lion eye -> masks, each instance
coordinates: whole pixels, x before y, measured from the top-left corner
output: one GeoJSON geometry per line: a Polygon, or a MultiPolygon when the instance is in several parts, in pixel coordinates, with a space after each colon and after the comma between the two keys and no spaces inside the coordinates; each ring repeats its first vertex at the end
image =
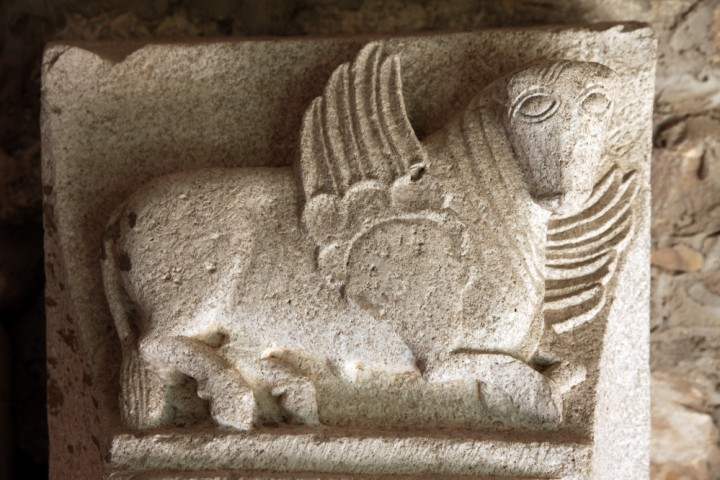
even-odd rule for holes
{"type": "Polygon", "coordinates": [[[608,108],[610,104],[610,101],[608,97],[602,93],[598,92],[593,92],[588,95],[582,102],[582,108],[590,113],[598,115],[604,113],[608,108]]]}
{"type": "Polygon", "coordinates": [[[535,94],[524,99],[517,108],[517,113],[530,120],[541,120],[551,115],[557,107],[558,103],[553,96],[545,94],[535,94]]]}

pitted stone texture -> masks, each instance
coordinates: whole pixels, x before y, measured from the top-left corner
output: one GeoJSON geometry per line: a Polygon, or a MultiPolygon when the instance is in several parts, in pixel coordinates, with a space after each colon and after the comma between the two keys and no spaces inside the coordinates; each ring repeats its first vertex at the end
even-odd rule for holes
{"type": "Polygon", "coordinates": [[[495,474],[523,479],[548,478],[582,478],[590,463],[590,447],[586,444],[576,443],[569,439],[562,443],[552,444],[529,438],[515,442],[475,438],[471,435],[427,438],[398,436],[375,436],[369,431],[353,437],[336,437],[328,432],[324,434],[296,432],[292,433],[277,430],[258,433],[251,437],[246,435],[196,432],[193,436],[160,434],[143,437],[124,435],[116,437],[110,454],[119,469],[160,470],[252,470],[284,472],[309,473],[320,471],[338,475],[347,474],[377,476],[410,475],[428,478],[452,478],[453,475],[484,479],[495,474]]]}
{"type": "MultiPolygon", "coordinates": [[[[131,361],[123,365],[100,279],[100,256],[115,262],[109,269],[129,278],[137,272],[171,285],[198,285],[197,296],[180,296],[169,308],[198,301],[201,312],[223,304],[232,288],[222,282],[239,275],[258,273],[230,254],[260,242],[250,261],[272,265],[282,257],[291,282],[263,285],[261,276],[247,283],[250,293],[255,284],[281,292],[295,281],[300,292],[304,279],[293,279],[293,265],[305,260],[292,248],[273,253],[262,247],[316,228],[296,223],[303,201],[296,200],[291,169],[245,170],[236,167],[281,166],[292,164],[299,156],[302,115],[338,66],[354,57],[367,39],[328,39],[131,47],[51,46],[46,55],[44,110],[45,183],[54,186],[46,201],[55,208],[48,221],[48,258],[56,271],[49,280],[50,347],[68,358],[61,372],[53,369],[50,389],[62,400],[51,413],[53,442],[86,436],[102,456],[113,440],[110,468],[220,470],[228,468],[267,470],[265,464],[227,466],[222,463],[227,456],[208,442],[209,465],[194,464],[178,445],[204,441],[175,422],[166,461],[143,465],[129,435],[112,439],[99,433],[123,427],[120,412],[130,407],[117,404],[118,375],[146,375],[131,361]],[[143,183],[164,174],[204,167],[230,167],[234,170],[198,170],[157,180],[117,211],[105,240],[125,242],[131,230],[142,232],[131,249],[99,252],[105,226],[115,208],[143,183]],[[248,205],[265,209],[268,226],[276,221],[277,231],[255,237],[247,231],[248,245],[224,243],[223,226],[241,232],[254,223],[241,219],[248,205]],[[183,257],[182,238],[199,240],[205,232],[225,258],[183,257]],[[177,248],[150,254],[151,242],[174,236],[177,248]],[[218,222],[216,238],[202,227],[203,217],[218,222]],[[193,266],[162,262],[168,253],[193,266]],[[249,187],[234,198],[231,191],[244,182],[249,187]],[[163,223],[163,209],[179,219],[163,223]],[[221,282],[207,288],[206,277],[221,282]],[[73,378],[88,379],[80,389],[73,378]],[[60,344],[71,333],[76,342],[60,344]],[[93,404],[99,416],[87,415],[93,404]],[[156,193],[160,185],[168,195],[156,193]]],[[[530,439],[526,430],[515,425],[492,433],[516,456],[525,449],[542,458],[549,447],[558,446],[558,467],[552,473],[542,461],[532,468],[489,454],[485,470],[466,470],[471,475],[510,473],[525,477],[554,475],[563,478],[616,478],[620,475],[646,476],[648,421],[646,305],[648,249],[648,149],[654,43],[648,30],[633,25],[584,30],[492,32],[390,39],[383,46],[402,61],[402,95],[412,131],[436,153],[430,134],[442,128],[477,92],[514,71],[547,58],[600,63],[615,71],[623,86],[613,98],[614,108],[600,171],[586,170],[582,181],[595,187],[597,205],[632,205],[616,215],[633,221],[617,224],[619,238],[629,239],[612,280],[584,293],[590,301],[612,298],[587,317],[542,311],[556,335],[541,342],[536,366],[561,383],[563,414],[555,429],[530,439]],[[572,462],[583,449],[577,442],[590,445],[585,461],[572,462]],[[620,439],[634,447],[617,450],[620,439]],[[571,367],[580,358],[583,371],[571,367]]],[[[184,389],[178,370],[196,381],[199,398],[180,423],[209,422],[247,429],[254,422],[235,418],[249,393],[246,378],[202,350],[232,348],[222,329],[204,330],[200,321],[191,341],[167,341],[189,335],[170,322],[153,338],[136,337],[145,348],[140,360],[155,365],[164,385],[184,389]]],[[[325,422],[334,434],[326,442],[327,458],[360,449],[377,434],[360,435],[358,446],[343,437],[348,418],[362,424],[373,410],[361,411],[334,393],[328,396],[350,411],[335,424],[315,415],[305,395],[283,397],[295,406],[299,423],[325,422]]],[[[428,159],[427,172],[409,167],[407,183],[419,180],[429,186],[419,197],[403,187],[402,177],[390,196],[395,205],[433,206],[433,176],[433,163],[428,159]]],[[[409,357],[399,341],[397,351],[377,349],[397,363],[391,370],[411,380],[433,366],[409,357]]],[[[53,475],[71,471],[99,472],[103,467],[96,459],[56,454],[53,475]]],[[[248,432],[235,436],[235,449],[264,437],[277,451],[286,440],[302,451],[308,438],[248,432]]],[[[476,454],[452,450],[424,473],[465,474],[460,457],[476,454]],[[444,471],[436,465],[455,464],[458,471],[444,471]]],[[[280,345],[263,352],[264,358],[284,360],[302,369],[315,369],[313,362],[280,345]]],[[[444,442],[440,430],[417,432],[417,418],[410,408],[404,428],[421,443],[444,442]]],[[[360,352],[375,341],[390,342],[397,329],[382,334],[359,326],[355,347],[360,352]]],[[[371,391],[388,392],[389,413],[405,391],[394,392],[370,374],[371,391]]],[[[560,217],[550,230],[549,245],[561,251],[565,223],[560,217]]],[[[291,322],[303,305],[290,305],[301,296],[291,295],[285,334],[308,328],[291,322]]],[[[309,469],[291,463],[284,471],[343,472],[323,461],[309,469]]],[[[416,474],[401,460],[383,469],[384,474],[416,474]]],[[[346,472],[377,474],[360,456],[346,472]]],[[[564,307],[561,287],[543,304],[564,307]]],[[[535,349],[507,350],[529,362],[535,349]]],[[[123,302],[111,288],[107,290],[110,306],[123,302]]],[[[552,211],[563,204],[560,195],[544,205],[552,211]]],[[[453,404],[436,403],[437,412],[452,411],[453,404]]],[[[386,331],[393,323],[367,319],[386,331]]],[[[284,393],[270,389],[266,404],[284,393]]],[[[359,293],[350,281],[346,291],[351,296],[359,293]]],[[[394,437],[381,434],[382,442],[392,444],[394,437]]],[[[370,196],[355,205],[374,205],[370,196]]],[[[139,289],[154,302],[153,290],[139,289]]],[[[482,306],[483,298],[471,297],[470,302],[482,306]]],[[[382,215],[398,215],[397,210],[382,210],[382,215]]],[[[313,236],[323,242],[322,227],[313,236]]],[[[526,174],[517,185],[533,181],[526,174]]],[[[121,339],[136,333],[120,331],[121,339]]],[[[338,326],[330,323],[325,336],[338,326]]],[[[501,269],[491,273],[502,279],[501,269]]],[[[490,400],[492,391],[481,391],[490,400]]]]}
{"type": "Polygon", "coordinates": [[[622,174],[614,158],[602,157],[620,79],[607,66],[579,61],[545,61],[503,76],[474,97],[456,118],[420,142],[406,117],[401,86],[400,52],[386,55],[380,43],[370,43],[333,73],[323,94],[306,109],[301,136],[300,193],[291,169],[202,169],[165,176],[136,191],[111,217],[104,240],[103,275],[106,294],[123,347],[122,391],[124,419],[129,427],[147,428],[185,424],[209,415],[217,424],[241,430],[286,418],[294,423],[383,427],[446,427],[555,429],[562,421],[563,395],[586,380],[586,359],[557,353],[569,333],[601,320],[613,294],[613,279],[633,231],[637,174],[622,174]],[[609,171],[595,184],[601,166],[609,171]]]}

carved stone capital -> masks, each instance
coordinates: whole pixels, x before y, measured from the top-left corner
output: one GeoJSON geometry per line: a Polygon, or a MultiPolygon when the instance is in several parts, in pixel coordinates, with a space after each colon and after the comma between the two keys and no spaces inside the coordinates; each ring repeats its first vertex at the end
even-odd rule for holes
{"type": "Polygon", "coordinates": [[[52,46],[46,51],[42,128],[46,191],[49,330],[52,388],[62,392],[63,403],[51,409],[54,478],[80,471],[88,478],[171,478],[260,478],[264,476],[401,476],[596,479],[647,476],[648,416],[649,163],[654,43],[650,30],[633,24],[582,29],[494,31],[376,39],[356,38],[150,45],[121,52],[122,45],[52,46]],[[68,456],[60,445],[71,440],[86,445],[82,456],[68,456]],[[63,342],[70,330],[78,341],[63,342]]]}

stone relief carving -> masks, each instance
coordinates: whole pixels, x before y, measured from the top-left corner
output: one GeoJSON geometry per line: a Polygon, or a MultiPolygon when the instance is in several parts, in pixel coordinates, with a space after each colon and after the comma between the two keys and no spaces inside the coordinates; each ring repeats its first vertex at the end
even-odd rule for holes
{"type": "Polygon", "coordinates": [[[122,410],[129,427],[146,428],[209,421],[239,430],[276,422],[316,425],[494,426],[553,429],[563,421],[563,396],[586,379],[583,365],[563,357],[555,348],[567,333],[592,321],[613,297],[613,275],[633,229],[633,199],[639,188],[633,172],[624,172],[602,155],[619,83],[613,70],[596,63],[554,60],[534,64],[494,81],[443,127],[420,141],[414,133],[403,104],[401,55],[384,53],[379,44],[370,43],[351,62],[339,66],[304,114],[298,168],[209,169],[176,173],[155,180],[128,198],[110,219],[104,242],[103,274],[106,294],[122,344],[122,410]]]}

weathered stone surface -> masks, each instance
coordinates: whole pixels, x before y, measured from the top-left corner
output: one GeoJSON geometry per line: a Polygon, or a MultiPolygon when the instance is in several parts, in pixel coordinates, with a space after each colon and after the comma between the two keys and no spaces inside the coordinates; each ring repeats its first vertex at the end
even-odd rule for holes
{"type": "Polygon", "coordinates": [[[704,387],[676,374],[654,374],[652,382],[653,407],[652,414],[651,472],[653,479],[666,480],[681,478],[689,478],[701,480],[712,480],[720,477],[720,448],[717,443],[720,434],[710,415],[711,407],[704,387]]]}
{"type": "Polygon", "coordinates": [[[702,269],[691,272],[669,271],[653,267],[652,338],[652,371],[667,384],[654,395],[653,402],[668,420],[663,428],[655,428],[653,436],[659,440],[653,444],[653,478],[717,478],[716,451],[712,446],[714,432],[720,420],[720,372],[720,287],[720,247],[717,236],[720,226],[720,184],[718,180],[718,138],[720,131],[717,115],[720,65],[718,61],[717,38],[720,31],[720,4],[715,0],[708,1],[662,2],[657,11],[664,11],[666,20],[660,22],[660,56],[658,66],[655,147],[652,174],[653,196],[653,245],[660,250],[683,244],[703,257],[702,269]],[[669,396],[687,398],[668,401],[669,396]],[[715,428],[709,424],[708,418],[714,419],[715,428]],[[701,397],[702,408],[696,408],[701,397]]]}
{"type": "Polygon", "coordinates": [[[703,265],[703,258],[702,254],[683,244],[679,244],[672,247],[667,247],[659,249],[653,250],[651,254],[651,261],[653,265],[669,271],[673,271],[694,272],[702,269],[703,265]]]}
{"type": "MultiPolygon", "coordinates": [[[[53,443],[82,446],[83,457],[57,452],[52,473],[83,471],[98,477],[108,451],[110,469],[249,469],[335,473],[554,476],[565,478],[617,478],[619,474],[647,475],[647,308],[648,227],[648,149],[653,40],[646,29],[628,26],[590,30],[493,32],[387,40],[383,47],[399,57],[371,62],[391,88],[377,92],[381,112],[368,115],[391,123],[384,147],[348,142],[347,131],[374,124],[344,120],[363,109],[342,107],[371,97],[348,98],[347,67],[334,69],[354,56],[367,39],[148,46],[143,48],[54,46],[46,53],[43,130],[48,214],[47,221],[49,355],[64,362],[52,366],[49,390],[53,443]],[[238,277],[246,277],[241,296],[249,305],[239,320],[260,330],[255,337],[267,343],[259,359],[281,360],[298,370],[347,380],[322,390],[322,382],[290,384],[287,373],[271,373],[254,385],[246,363],[227,364],[242,357],[242,332],[220,322],[227,295],[235,299],[238,277]],[[565,269],[536,293],[502,295],[517,263],[538,261],[545,271],[545,241],[550,273],[571,245],[593,260],[584,264],[598,283],[585,285],[565,269]],[[308,434],[263,431],[263,420],[284,421],[271,411],[255,419],[256,401],[266,395],[268,406],[282,392],[280,406],[302,424],[323,423],[308,434]],[[424,264],[397,263],[402,247],[381,260],[396,228],[431,222],[409,246],[424,264]],[[472,221],[473,208],[485,201],[488,225],[509,221],[519,231],[467,246],[488,233],[472,221]],[[410,447],[372,464],[357,452],[381,452],[398,440],[377,428],[404,426],[410,447]],[[474,141],[452,136],[473,127],[472,117],[452,117],[475,96],[487,138],[474,141]],[[387,156],[389,144],[398,154],[366,170],[341,166],[363,156],[347,153],[359,146],[372,154],[364,162],[387,156]],[[175,426],[171,437],[106,435],[122,428],[175,426]],[[377,237],[338,228],[369,217],[385,219],[377,237]],[[480,168],[487,190],[480,196],[469,179],[475,159],[495,159],[499,167],[480,168]],[[489,319],[479,336],[469,313],[500,319],[515,308],[516,322],[495,328],[489,319]],[[373,284],[413,278],[414,268],[423,273],[406,296],[398,285],[370,294],[373,284]],[[296,190],[291,168],[243,170],[247,167],[289,165],[299,157],[304,189],[296,190]],[[427,278],[437,258],[459,258],[458,270],[427,278]],[[310,329],[310,321],[327,311],[334,289],[342,293],[323,329],[310,329]],[[260,431],[225,435],[200,434],[213,424],[260,431]],[[476,289],[462,262],[485,267],[483,287],[476,289]],[[560,87],[538,93],[524,90],[548,79],[561,78],[560,87]],[[552,166],[553,152],[568,152],[583,134],[583,148],[552,166]],[[517,109],[542,127],[513,125],[517,109]],[[307,351],[341,358],[328,369],[307,351]],[[477,440],[456,427],[493,433],[493,439],[477,440]],[[572,61],[527,68],[541,56],[572,61]],[[536,314],[552,335],[532,335],[536,314]],[[434,378],[460,389],[426,390],[434,378]],[[582,108],[599,119],[586,125],[575,116],[582,108]],[[348,244],[346,262],[334,262],[332,252],[348,244]],[[441,454],[420,465],[421,446],[441,454]],[[382,261],[404,273],[375,273],[382,261]],[[352,425],[376,430],[345,438],[352,425]],[[233,167],[163,176],[169,172],[210,167],[233,167]],[[379,170],[393,164],[398,176],[385,179],[379,170]],[[151,182],[117,209],[139,185],[138,178],[151,182]],[[131,329],[138,314],[153,322],[131,329]],[[216,323],[201,318],[220,306],[216,323]],[[142,406],[161,407],[158,415],[145,415],[142,406]],[[366,313],[344,307],[345,295],[366,313]],[[260,387],[279,379],[284,391],[260,387]],[[436,431],[417,430],[432,417],[436,431]],[[151,444],[158,457],[140,461],[151,444]],[[318,434],[328,435],[319,449],[312,445],[318,434]],[[622,90],[605,82],[617,74],[622,90]],[[408,317],[427,323],[408,329],[408,317]],[[462,419],[465,409],[484,421],[462,419]],[[112,317],[124,344],[118,349],[112,317]],[[118,379],[126,386],[118,406],[118,379]],[[505,191],[505,199],[491,200],[494,191],[505,191]],[[618,242],[604,247],[605,232],[618,242]],[[442,418],[456,408],[462,418],[442,418]],[[280,452],[294,452],[282,466],[280,452]],[[634,448],[616,449],[621,438],[634,448]],[[105,262],[105,292],[99,274],[105,262]],[[546,174],[565,167],[568,175],[546,174]],[[511,102],[495,112],[495,102],[511,102]],[[422,335],[437,335],[424,345],[422,335]]],[[[400,239],[418,235],[399,231],[400,239]]]]}
{"type": "MultiPolygon", "coordinates": [[[[717,367],[720,362],[720,330],[717,325],[717,309],[714,318],[715,324],[702,326],[702,322],[706,322],[711,318],[707,311],[699,311],[699,324],[686,326],[676,326],[657,333],[653,336],[652,348],[653,352],[652,361],[652,367],[654,371],[684,377],[694,383],[705,387],[711,413],[717,424],[720,419],[720,396],[716,387],[720,380],[720,372],[717,367]]],[[[689,315],[696,313],[690,310],[689,315]]],[[[677,324],[683,321],[679,318],[677,324]]]]}
{"type": "Polygon", "coordinates": [[[656,145],[663,147],[656,150],[652,174],[653,192],[653,240],[663,246],[673,236],[684,237],[701,234],[707,235],[720,230],[720,122],[708,116],[696,116],[664,128],[656,134],[656,145]]]}
{"type": "Polygon", "coordinates": [[[720,97],[717,92],[720,87],[719,58],[716,39],[720,28],[720,4],[716,1],[681,0],[676,2],[657,2],[655,6],[657,22],[661,34],[659,40],[664,47],[658,59],[658,65],[656,114],[660,117],[666,119],[675,114],[685,115],[703,113],[720,107],[720,97]]]}
{"type": "MultiPolygon", "coordinates": [[[[430,0],[418,3],[413,0],[395,0],[388,2],[373,0],[342,0],[330,2],[282,1],[237,2],[224,0],[183,1],[149,0],[108,0],[101,2],[87,2],[83,0],[63,0],[55,2],[29,2],[25,0],[7,0],[0,3],[0,46],[0,111],[0,147],[18,162],[27,162],[23,167],[24,185],[30,185],[35,197],[32,209],[6,209],[2,204],[0,210],[11,212],[14,218],[35,222],[40,218],[38,197],[41,190],[36,170],[40,159],[35,146],[33,156],[25,158],[26,145],[39,145],[38,111],[40,58],[45,41],[59,38],[69,40],[127,38],[158,38],[165,30],[178,37],[220,35],[324,33],[328,34],[373,32],[409,29],[468,29],[501,26],[633,19],[651,22],[660,39],[660,52],[663,64],[672,68],[658,71],[658,80],[683,91],[684,99],[697,97],[700,105],[719,91],[716,82],[709,86],[702,81],[702,71],[719,68],[717,63],[697,53],[718,51],[717,21],[694,22],[688,29],[686,19],[699,15],[705,19],[718,18],[718,12],[703,6],[718,5],[717,0],[585,0],[570,2],[564,0],[483,2],[463,0],[430,0]],[[689,83],[677,79],[685,70],[697,79],[689,83]],[[176,26],[173,30],[158,29],[159,25],[166,22],[176,26]],[[676,77],[666,82],[668,74],[676,77]],[[247,8],[253,2],[259,6],[247,8]],[[693,44],[684,40],[691,37],[693,44]]],[[[664,338],[658,319],[671,319],[674,325],[694,321],[692,312],[663,310],[662,316],[655,311],[655,333],[664,338]]],[[[673,281],[652,290],[657,304],[664,304],[669,296],[685,297],[685,286],[673,281]]],[[[673,122],[684,119],[686,112],[675,110],[675,104],[664,102],[663,107],[673,122]]],[[[681,346],[691,357],[696,358],[693,342],[681,342],[681,346]]],[[[27,458],[21,458],[19,471],[29,477],[27,458]]],[[[702,335],[713,335],[711,330],[704,329],[694,333],[696,344],[702,335]]],[[[704,349],[699,353],[713,360],[713,350],[704,349]]],[[[682,351],[671,353],[670,362],[682,357],[682,351]]],[[[661,238],[668,232],[654,228],[654,236],[661,238]]],[[[707,214],[693,214],[695,221],[703,222],[707,214]]],[[[698,192],[697,187],[684,190],[688,197],[698,192]]],[[[689,241],[679,237],[664,245],[689,241]]],[[[663,118],[657,120],[658,131],[665,127],[663,118]]],[[[4,321],[14,321],[14,314],[5,315],[4,321]]],[[[660,148],[654,154],[654,161],[664,152],[660,148]]],[[[27,388],[29,383],[20,381],[20,388],[27,388]]],[[[716,110],[708,110],[707,114],[716,116],[716,110]]],[[[715,198],[720,198],[720,191],[715,191],[715,198]]],[[[684,305],[672,300],[671,305],[684,305]]],[[[666,354],[664,347],[657,355],[666,354]]],[[[660,166],[656,161],[653,172],[660,166]]]]}

